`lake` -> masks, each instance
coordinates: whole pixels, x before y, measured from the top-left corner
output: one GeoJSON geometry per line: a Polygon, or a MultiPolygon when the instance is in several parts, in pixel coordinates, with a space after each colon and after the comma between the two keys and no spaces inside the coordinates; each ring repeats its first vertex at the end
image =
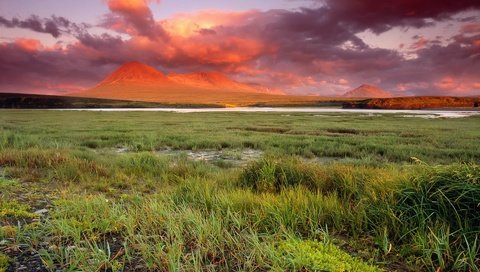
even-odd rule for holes
{"type": "Polygon", "coordinates": [[[352,109],[330,108],[300,107],[233,107],[231,108],[105,108],[83,109],[53,109],[51,110],[68,111],[87,111],[110,112],[130,112],[134,111],[157,112],[199,113],[206,112],[268,112],[291,113],[360,113],[372,115],[379,114],[405,114],[401,117],[442,118],[456,118],[467,117],[480,114],[480,111],[470,110],[393,110],[371,109],[352,109]]]}

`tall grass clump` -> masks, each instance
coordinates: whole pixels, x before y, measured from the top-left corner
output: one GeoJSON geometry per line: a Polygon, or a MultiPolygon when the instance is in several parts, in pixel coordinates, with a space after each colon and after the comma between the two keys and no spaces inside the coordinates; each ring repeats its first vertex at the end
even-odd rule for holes
{"type": "Polygon", "coordinates": [[[297,157],[284,156],[277,158],[268,156],[260,160],[252,163],[246,167],[240,175],[239,184],[242,187],[251,189],[255,192],[260,193],[268,192],[273,193],[278,193],[285,189],[290,189],[296,187],[303,187],[312,192],[327,195],[335,194],[343,200],[351,203],[359,201],[365,197],[371,200],[384,199],[391,196],[396,189],[398,184],[404,182],[409,173],[402,169],[385,166],[381,167],[347,164],[327,164],[323,165],[310,162],[303,161],[297,157]]]}
{"type": "MultiPolygon", "coordinates": [[[[371,220],[368,216],[372,215],[371,203],[378,203],[391,202],[398,186],[408,178],[408,172],[398,168],[365,166],[361,165],[335,164],[322,165],[303,161],[295,157],[266,157],[249,165],[240,174],[238,183],[241,188],[248,189],[263,199],[269,196],[281,201],[277,201],[271,214],[275,216],[273,226],[279,223],[284,226],[290,226],[293,231],[309,238],[309,232],[326,225],[333,225],[334,231],[351,234],[355,236],[368,229],[368,225],[371,220]]],[[[385,212],[382,207],[375,214],[376,218],[384,218],[385,212]]]]}
{"type": "Polygon", "coordinates": [[[278,159],[271,157],[266,157],[258,161],[251,164],[242,172],[240,179],[240,185],[250,188],[257,192],[279,192],[285,188],[290,188],[301,185],[311,189],[315,189],[316,171],[310,164],[302,164],[297,158],[291,157],[282,159],[278,159]]]}
{"type": "Polygon", "coordinates": [[[480,263],[480,249],[479,245],[480,231],[480,169],[479,165],[462,164],[457,165],[430,167],[426,168],[423,173],[415,177],[401,189],[396,197],[396,202],[393,207],[393,215],[398,219],[396,225],[392,229],[397,230],[391,234],[401,243],[412,245],[415,252],[421,255],[425,264],[434,268],[461,270],[479,271],[480,263]]]}

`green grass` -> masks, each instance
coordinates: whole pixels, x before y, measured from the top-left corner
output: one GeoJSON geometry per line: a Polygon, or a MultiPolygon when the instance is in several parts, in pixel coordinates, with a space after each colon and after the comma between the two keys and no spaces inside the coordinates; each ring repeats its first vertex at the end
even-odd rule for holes
{"type": "Polygon", "coordinates": [[[480,134],[479,118],[429,120],[386,115],[373,117],[351,114],[336,114],[329,117],[319,117],[312,114],[234,113],[187,114],[130,112],[114,113],[27,111],[2,111],[0,115],[0,222],[0,251],[11,260],[23,261],[21,251],[38,257],[48,271],[238,271],[393,271],[478,271],[480,266],[480,219],[478,212],[480,201],[480,153],[476,147],[480,134]],[[216,149],[241,157],[241,150],[248,148],[261,149],[266,155],[242,166],[218,162],[192,161],[184,150],[216,149]],[[167,148],[178,155],[167,155],[159,151],[167,148]],[[49,212],[42,215],[33,212],[45,208],[49,212]],[[115,152],[120,147],[130,150],[123,153],[115,152]]]}
{"type": "Polygon", "coordinates": [[[372,116],[353,114],[323,114],[293,113],[286,116],[280,113],[199,113],[191,114],[155,112],[78,112],[0,110],[0,149],[24,150],[29,148],[50,149],[89,149],[99,150],[126,147],[133,151],[150,151],[167,147],[175,149],[191,149],[254,148],[281,154],[299,155],[309,157],[349,157],[376,162],[408,162],[412,156],[426,162],[445,163],[463,161],[479,162],[480,154],[476,147],[476,139],[480,139],[480,116],[462,119],[443,119],[427,120],[420,118],[404,118],[399,115],[372,116]]]}

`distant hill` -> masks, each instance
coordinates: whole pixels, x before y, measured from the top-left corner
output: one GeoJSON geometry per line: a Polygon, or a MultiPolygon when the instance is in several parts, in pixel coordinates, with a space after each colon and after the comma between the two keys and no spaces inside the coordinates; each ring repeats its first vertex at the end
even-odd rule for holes
{"type": "MultiPolygon", "coordinates": [[[[83,97],[62,96],[14,93],[0,93],[0,108],[19,109],[72,109],[95,108],[190,108],[219,107],[228,107],[230,104],[220,103],[202,103],[198,101],[194,103],[166,102],[162,103],[158,102],[152,102],[125,100],[104,99],[83,97]]],[[[341,107],[345,99],[341,100],[334,98],[323,97],[281,96],[263,96],[259,97],[251,96],[238,101],[235,106],[279,107],[280,106],[310,106],[333,107],[341,107]],[[264,99],[269,97],[269,100],[264,99]]]]}
{"type": "Polygon", "coordinates": [[[357,98],[384,98],[393,97],[393,94],[377,87],[371,85],[365,84],[362,85],[352,90],[347,92],[343,95],[344,97],[357,98]]]}
{"type": "Polygon", "coordinates": [[[452,97],[430,96],[419,96],[415,97],[406,97],[384,98],[367,99],[362,101],[356,101],[344,102],[343,107],[348,108],[375,109],[421,109],[444,108],[476,108],[478,109],[480,101],[480,97],[452,97]]]}
{"type": "MultiPolygon", "coordinates": [[[[61,96],[45,95],[28,94],[6,93],[0,93],[0,108],[22,109],[55,109],[78,108],[144,108],[163,107],[174,106],[164,104],[148,102],[127,101],[106,99],[61,96]]],[[[175,106],[195,107],[201,105],[177,105],[175,106]]],[[[215,105],[207,105],[211,107],[215,105]]]]}

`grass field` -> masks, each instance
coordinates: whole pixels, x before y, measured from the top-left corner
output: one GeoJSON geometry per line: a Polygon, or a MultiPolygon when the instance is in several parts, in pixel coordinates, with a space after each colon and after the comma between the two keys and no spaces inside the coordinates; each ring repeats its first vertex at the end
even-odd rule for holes
{"type": "Polygon", "coordinates": [[[449,119],[408,118],[397,115],[278,113],[194,113],[138,112],[76,112],[21,110],[0,110],[0,271],[208,271],[480,271],[480,149],[480,117],[449,119]],[[190,155],[200,151],[222,154],[206,161],[195,159],[190,155]],[[258,153],[258,157],[242,158],[245,151],[258,153]]]}

